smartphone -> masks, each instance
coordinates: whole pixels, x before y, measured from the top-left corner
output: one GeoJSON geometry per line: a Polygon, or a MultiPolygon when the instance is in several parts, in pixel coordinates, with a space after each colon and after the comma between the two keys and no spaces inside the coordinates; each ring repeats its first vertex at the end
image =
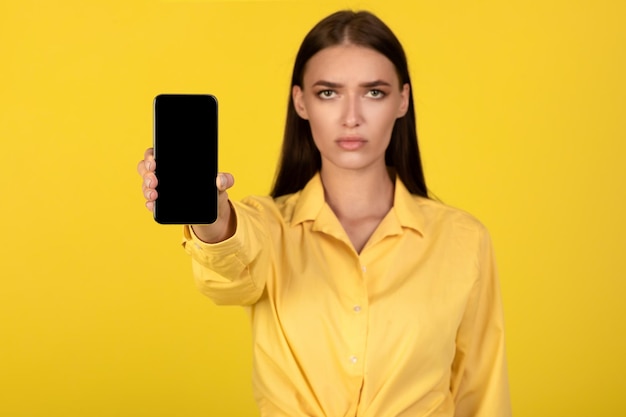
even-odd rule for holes
{"type": "Polygon", "coordinates": [[[161,224],[211,224],[217,219],[218,191],[215,183],[217,174],[218,116],[218,106],[216,97],[209,94],[161,94],[154,98],[154,156],[156,163],[155,175],[158,181],[156,189],[159,194],[154,207],[154,219],[161,224]]]}

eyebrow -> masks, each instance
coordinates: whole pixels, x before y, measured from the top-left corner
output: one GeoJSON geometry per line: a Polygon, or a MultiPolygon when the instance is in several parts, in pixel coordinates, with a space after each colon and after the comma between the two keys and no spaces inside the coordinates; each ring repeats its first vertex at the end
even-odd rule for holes
{"type": "MultiPolygon", "coordinates": [[[[360,87],[370,88],[374,87],[387,86],[391,87],[391,83],[378,79],[380,80],[376,80],[359,84],[360,87]]],[[[333,82],[324,80],[319,80],[313,84],[313,87],[319,86],[331,88],[340,88],[344,86],[343,84],[333,82]]]]}

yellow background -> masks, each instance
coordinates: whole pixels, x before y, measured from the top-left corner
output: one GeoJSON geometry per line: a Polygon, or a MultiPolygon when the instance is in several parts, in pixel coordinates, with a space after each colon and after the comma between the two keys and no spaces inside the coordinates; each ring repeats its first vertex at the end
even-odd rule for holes
{"type": "Polygon", "coordinates": [[[268,193],[280,145],[292,62],[301,39],[316,21],[339,8],[367,8],[379,14],[394,30],[406,48],[410,60],[425,169],[430,188],[441,200],[472,212],[490,228],[496,245],[504,297],[514,415],[518,417],[625,416],[623,377],[626,373],[626,219],[626,164],[626,7],[622,1],[600,0],[452,1],[173,1],[165,2],[3,1],[0,6],[0,416],[14,417],[185,416],[257,416],[250,388],[250,333],[244,312],[236,307],[215,307],[194,289],[189,260],[180,247],[181,228],[156,225],[144,207],[135,166],[152,140],[152,98],[161,92],[209,92],[220,100],[220,166],[237,177],[233,198],[268,193]]]}

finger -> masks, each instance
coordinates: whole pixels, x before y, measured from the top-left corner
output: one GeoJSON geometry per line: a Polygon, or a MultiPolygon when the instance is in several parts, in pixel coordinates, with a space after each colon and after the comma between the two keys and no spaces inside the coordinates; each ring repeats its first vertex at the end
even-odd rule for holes
{"type": "Polygon", "coordinates": [[[144,154],[144,159],[139,162],[137,166],[137,171],[142,177],[147,171],[154,172],[156,164],[154,159],[153,152],[153,148],[148,148],[144,154]]]}
{"type": "Polygon", "coordinates": [[[145,205],[147,209],[151,212],[155,211],[154,210],[154,202],[152,201],[146,201],[145,205]]]}
{"type": "Polygon", "coordinates": [[[158,181],[158,180],[156,176],[153,172],[146,172],[143,176],[143,187],[148,188],[154,189],[157,187],[158,181]]]}
{"type": "Polygon", "coordinates": [[[234,185],[234,178],[232,174],[228,173],[219,173],[216,178],[216,185],[219,191],[224,191],[230,188],[234,185]]]}
{"type": "Polygon", "coordinates": [[[153,172],[155,171],[156,163],[154,157],[154,155],[153,148],[149,148],[145,151],[144,155],[144,159],[147,172],[148,171],[153,172]]]}
{"type": "Polygon", "coordinates": [[[149,202],[154,202],[158,197],[158,193],[155,189],[149,188],[145,188],[144,191],[144,195],[145,199],[149,202]]]}
{"type": "Polygon", "coordinates": [[[144,175],[147,171],[146,160],[144,159],[145,160],[140,160],[137,165],[137,172],[143,177],[144,175]]]}

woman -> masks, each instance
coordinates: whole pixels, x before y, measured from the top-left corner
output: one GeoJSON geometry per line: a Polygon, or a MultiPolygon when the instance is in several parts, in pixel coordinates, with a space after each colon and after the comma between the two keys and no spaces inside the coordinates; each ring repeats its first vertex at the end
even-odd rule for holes
{"type": "MultiPolygon", "coordinates": [[[[271,197],[249,197],[240,202],[228,201],[227,190],[235,183],[231,174],[218,174],[219,218],[214,224],[184,227],[185,248],[192,258],[194,276],[201,290],[218,304],[246,305],[251,314],[254,348],[253,388],[262,416],[471,416],[498,417],[511,415],[506,370],[501,300],[490,240],[486,229],[470,215],[443,205],[428,198],[418,150],[410,79],[403,48],[388,27],[371,13],[342,11],[325,18],[306,35],[295,61],[282,156],[271,197]]],[[[150,148],[138,166],[148,209],[152,210],[156,197],[153,154],[150,148]]]]}

